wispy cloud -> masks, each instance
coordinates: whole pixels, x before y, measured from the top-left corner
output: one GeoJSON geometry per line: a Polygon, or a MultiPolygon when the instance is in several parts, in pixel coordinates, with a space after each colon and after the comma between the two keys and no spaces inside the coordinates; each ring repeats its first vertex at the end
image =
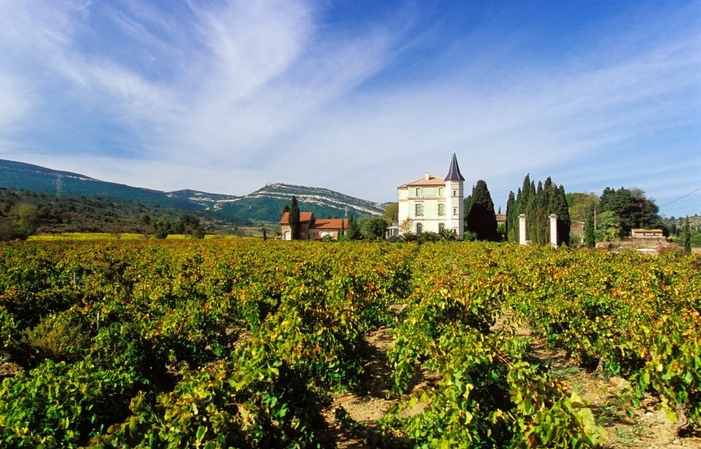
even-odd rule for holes
{"type": "Polygon", "coordinates": [[[457,2],[453,9],[466,17],[444,16],[410,1],[355,17],[353,24],[326,20],[330,4],[303,0],[190,2],[169,5],[130,0],[107,3],[83,1],[52,3],[0,1],[0,157],[51,163],[54,167],[88,172],[93,176],[157,188],[191,188],[243,194],[273,180],[324,186],[369,199],[393,200],[396,186],[430,171],[442,176],[452,151],[456,151],[467,177],[487,180],[497,203],[505,201],[508,190],[517,188],[524,173],[552,175],[555,181],[593,190],[601,188],[603,172],[623,181],[620,170],[600,170],[600,160],[622,168],[632,160],[654,164],[647,176],[644,165],[625,171],[644,180],[676,173],[688,183],[648,182],[659,192],[672,195],[689,187],[701,163],[687,155],[698,150],[699,134],[688,131],[701,123],[701,33],[693,17],[701,10],[698,2],[680,2],[674,8],[645,3],[638,8],[607,6],[605,18],[585,17],[572,31],[559,23],[560,18],[505,4],[483,10],[457,2]],[[668,134],[679,134],[672,151],[668,134]],[[662,160],[655,145],[667,145],[662,160]]]}

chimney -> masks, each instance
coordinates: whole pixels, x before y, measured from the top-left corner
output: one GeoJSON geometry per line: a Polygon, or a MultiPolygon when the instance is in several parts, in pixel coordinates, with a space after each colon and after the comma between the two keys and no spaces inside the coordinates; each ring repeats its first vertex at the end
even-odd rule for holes
{"type": "Polygon", "coordinates": [[[425,172],[425,180],[427,180],[427,182],[430,178],[429,172],[425,172]]]}

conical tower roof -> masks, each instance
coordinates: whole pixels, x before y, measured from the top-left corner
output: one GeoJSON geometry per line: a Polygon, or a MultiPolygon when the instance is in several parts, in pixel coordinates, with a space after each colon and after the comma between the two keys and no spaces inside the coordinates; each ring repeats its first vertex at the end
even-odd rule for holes
{"type": "Polygon", "coordinates": [[[463,181],[465,180],[460,171],[455,152],[453,154],[449,171],[446,177],[445,176],[445,181],[463,181]]]}

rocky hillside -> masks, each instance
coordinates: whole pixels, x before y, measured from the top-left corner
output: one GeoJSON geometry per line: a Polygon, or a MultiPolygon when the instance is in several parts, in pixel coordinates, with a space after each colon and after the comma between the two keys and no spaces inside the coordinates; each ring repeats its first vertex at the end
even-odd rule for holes
{"type": "Polygon", "coordinates": [[[248,195],[240,196],[202,192],[187,189],[169,192],[147,189],[103,181],[76,173],[55,170],[35,165],[0,159],[0,188],[47,193],[57,196],[66,195],[104,198],[131,202],[146,205],[155,205],[185,212],[205,214],[211,217],[239,224],[244,223],[278,223],[284,206],[290,204],[292,196],[296,196],[301,210],[312,211],[319,218],[373,215],[382,215],[385,205],[356,198],[323,188],[290,185],[279,183],[270,183],[248,195]]]}

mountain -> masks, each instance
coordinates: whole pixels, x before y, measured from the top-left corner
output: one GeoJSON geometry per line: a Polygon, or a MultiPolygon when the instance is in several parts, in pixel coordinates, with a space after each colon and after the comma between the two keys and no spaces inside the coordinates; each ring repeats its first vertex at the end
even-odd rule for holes
{"type": "Polygon", "coordinates": [[[235,217],[246,216],[249,220],[258,221],[277,222],[285,205],[290,205],[292,196],[296,196],[300,210],[313,212],[317,218],[339,218],[350,215],[357,216],[371,215],[378,216],[383,214],[385,205],[356,198],[323,188],[300,186],[278,183],[268,183],[262,188],[245,196],[217,201],[212,207],[221,217],[235,217]]]}
{"type": "Polygon", "coordinates": [[[277,183],[269,183],[259,190],[243,196],[210,193],[186,189],[168,192],[142,188],[98,180],[78,173],[55,170],[35,165],[0,159],[0,187],[10,189],[44,192],[50,192],[56,195],[74,195],[107,198],[143,204],[156,205],[189,213],[205,214],[236,223],[257,222],[278,223],[284,206],[290,204],[292,196],[296,196],[301,210],[312,211],[318,218],[371,215],[382,215],[385,205],[356,198],[323,188],[299,186],[277,183]]]}
{"type": "Polygon", "coordinates": [[[201,208],[185,199],[175,196],[168,197],[164,192],[98,180],[84,175],[71,172],[55,170],[35,165],[0,159],[0,186],[10,189],[25,190],[40,192],[56,192],[57,197],[64,193],[97,197],[105,197],[190,210],[201,208]]]}

